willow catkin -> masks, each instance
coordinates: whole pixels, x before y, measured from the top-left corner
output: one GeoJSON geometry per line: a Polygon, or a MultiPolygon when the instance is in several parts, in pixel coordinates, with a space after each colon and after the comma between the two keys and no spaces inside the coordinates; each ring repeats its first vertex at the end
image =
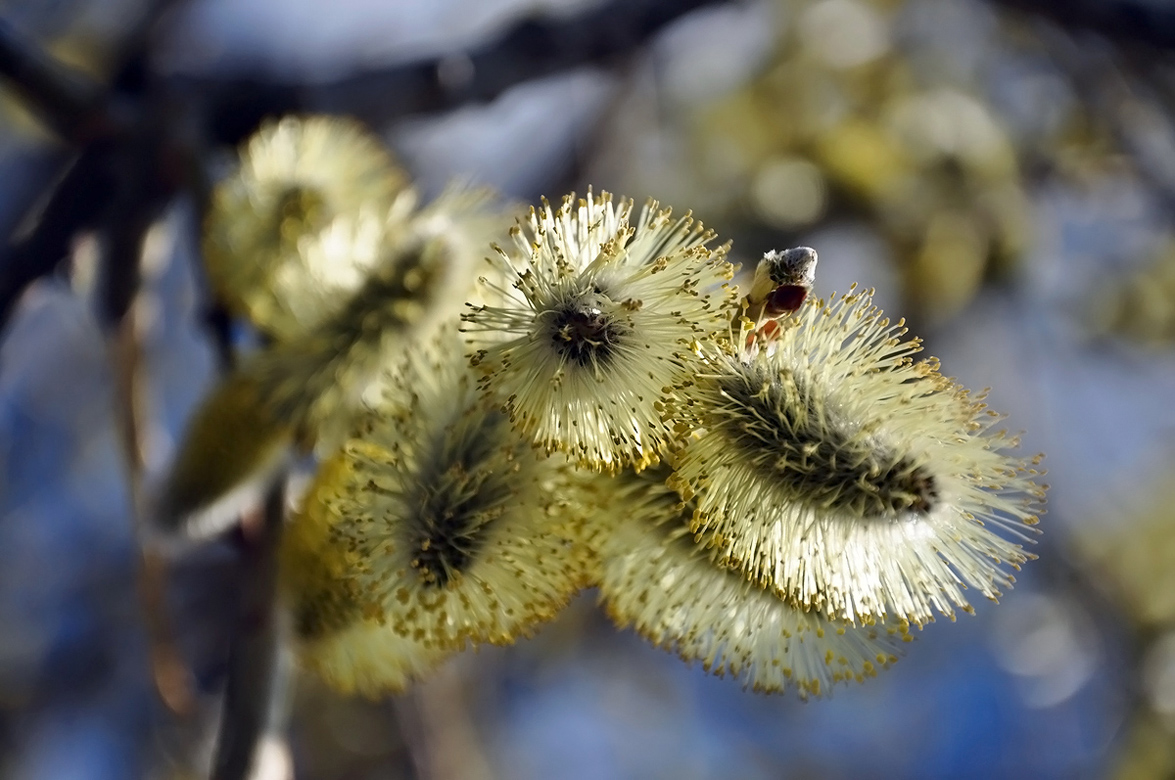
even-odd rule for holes
{"type": "Polygon", "coordinates": [[[264,124],[241,148],[238,165],[212,192],[203,241],[206,268],[218,298],[237,314],[249,318],[259,329],[277,339],[291,338],[312,328],[337,301],[346,299],[361,283],[369,268],[376,262],[377,236],[360,245],[347,235],[348,252],[331,256],[304,252],[306,241],[331,241],[338,220],[351,221],[367,216],[382,218],[410,185],[407,176],[396,164],[383,144],[357,120],[325,116],[289,116],[264,124]]]}
{"type": "Polygon", "coordinates": [[[714,236],[688,216],[677,218],[651,201],[634,219],[631,200],[614,201],[608,192],[582,199],[568,195],[557,210],[545,201],[514,233],[512,249],[497,248],[491,261],[506,283],[485,282],[501,300],[476,306],[464,317],[466,334],[476,350],[473,361],[484,371],[483,386],[504,406],[522,433],[547,452],[562,451],[587,468],[611,471],[630,464],[640,468],[656,461],[677,434],[660,407],[667,388],[690,381],[697,363],[692,350],[695,342],[725,332],[737,307],[729,284],[734,268],[725,261],[725,247],[707,249],[714,236]]]}
{"type": "Polygon", "coordinates": [[[606,496],[589,526],[589,544],[598,553],[597,578],[601,600],[608,613],[620,627],[631,626],[655,645],[678,653],[685,661],[699,661],[710,673],[735,677],[754,690],[769,692],[793,690],[803,698],[831,693],[832,684],[869,677],[897,660],[897,647],[909,638],[906,622],[892,618],[886,625],[852,626],[797,607],[749,580],[741,572],[724,567],[718,555],[695,542],[689,527],[692,514],[676,493],[656,480],[624,471],[602,488],[606,496]]]}
{"type": "Polygon", "coordinates": [[[673,486],[697,502],[692,530],[721,552],[726,562],[798,606],[856,622],[895,616],[920,623],[970,607],[966,587],[992,600],[1014,581],[1008,570],[1032,557],[1022,547],[1038,518],[1044,493],[1034,463],[1009,454],[1016,439],[990,429],[999,418],[952,380],[942,377],[935,361],[912,362],[920,342],[900,340],[904,330],[885,319],[866,293],[854,293],[832,301],[810,300],[794,322],[750,349],[718,351],[710,356],[710,367],[688,391],[689,407],[697,415],[698,431],[674,458],[673,486]]]}
{"type": "Polygon", "coordinates": [[[468,244],[470,232],[438,230],[437,225],[473,221],[475,234],[486,218],[480,213],[491,204],[485,193],[451,190],[425,211],[422,226],[403,225],[400,217],[363,216],[339,222],[327,236],[302,248],[311,256],[345,252],[339,236],[351,235],[353,246],[367,246],[373,227],[388,231],[380,240],[380,258],[354,291],[307,331],[276,342],[248,358],[210,394],[186,426],[175,461],[158,486],[153,515],[159,528],[203,536],[231,523],[250,497],[258,496],[268,475],[292,446],[332,451],[346,434],[362,408],[362,398],[383,367],[432,333],[442,320],[456,315],[472,282],[473,255],[468,244]]]}
{"type": "Polygon", "coordinates": [[[539,622],[552,618],[583,583],[585,566],[577,544],[580,512],[570,499],[569,466],[564,459],[543,457],[514,431],[505,415],[486,404],[452,331],[409,356],[401,369],[392,373],[383,397],[361,429],[326,463],[310,493],[306,513],[290,526],[288,543],[292,551],[310,549],[339,566],[290,567],[284,577],[301,638],[302,656],[338,687],[375,692],[400,688],[420,669],[471,642],[505,644],[530,633],[539,622]],[[388,639],[384,650],[376,650],[376,636],[388,639]]]}

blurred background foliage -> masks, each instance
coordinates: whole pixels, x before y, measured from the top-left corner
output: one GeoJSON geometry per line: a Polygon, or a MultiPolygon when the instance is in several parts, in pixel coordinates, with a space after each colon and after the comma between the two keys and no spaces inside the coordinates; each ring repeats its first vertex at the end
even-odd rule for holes
{"type": "MultiPolygon", "coordinates": [[[[429,196],[455,177],[493,186],[521,202],[592,186],[689,209],[729,240],[746,268],[765,250],[807,243],[821,252],[816,294],[870,285],[890,315],[904,316],[951,376],[990,393],[1030,452],[1045,450],[1052,487],[1039,555],[1002,606],[924,630],[895,669],[823,701],[751,695],[613,630],[586,594],[533,640],[460,657],[404,696],[377,702],[339,698],[313,679],[297,679],[287,735],[263,746],[268,771],[308,778],[1175,777],[1175,357],[1175,13],[1159,2],[1108,0],[1063,4],[969,0],[777,0],[710,4],[666,22],[666,4],[554,0],[347,0],[330,8],[300,0],[4,0],[0,18],[51,56],[165,116],[202,132],[175,157],[143,145],[144,159],[195,161],[200,173],[139,200],[133,185],[83,190],[82,201],[129,203],[126,221],[92,220],[35,248],[61,251],[10,312],[0,358],[0,776],[19,778],[198,777],[208,772],[250,526],[169,559],[166,575],[141,546],[131,513],[135,473],[119,421],[120,343],[108,323],[130,322],[142,375],[141,469],[167,462],[183,422],[214,380],[222,346],[256,338],[212,309],[198,256],[202,195],[261,116],[294,107],[353,114],[370,123],[429,196]],[[139,292],[121,292],[134,317],[122,320],[118,290],[94,246],[137,218],[145,227],[139,292]],[[646,30],[594,57],[587,41],[607,29],[646,30]],[[564,25],[559,47],[533,45],[535,17],[564,25]]],[[[46,130],[13,89],[0,90],[0,223],[12,237],[0,268],[0,286],[10,298],[22,288],[34,213],[87,138],[85,125],[46,130]]],[[[135,165],[119,157],[113,182],[135,165]]]]}

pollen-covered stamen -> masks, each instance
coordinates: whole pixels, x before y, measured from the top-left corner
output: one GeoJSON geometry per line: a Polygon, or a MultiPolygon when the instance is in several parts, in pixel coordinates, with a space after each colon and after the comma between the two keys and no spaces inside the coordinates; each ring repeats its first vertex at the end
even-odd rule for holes
{"type": "Polygon", "coordinates": [[[725,565],[716,551],[699,542],[689,530],[692,506],[658,480],[623,472],[602,489],[603,507],[590,519],[586,536],[599,552],[598,586],[607,613],[621,626],[631,626],[656,645],[678,652],[685,660],[700,660],[706,670],[721,676],[728,673],[756,691],[795,691],[802,698],[830,693],[834,684],[851,680],[863,681],[897,660],[895,652],[899,644],[909,639],[907,623],[899,618],[871,621],[868,625],[850,626],[796,605],[748,580],[743,572],[725,565]]]}
{"type": "Polygon", "coordinates": [[[569,195],[558,210],[545,201],[514,234],[514,250],[499,249],[490,261],[501,280],[485,279],[481,282],[488,303],[473,307],[463,318],[483,389],[507,410],[514,425],[530,442],[548,453],[562,450],[584,467],[610,472],[629,464],[639,469],[656,462],[683,431],[672,425],[664,410],[670,393],[692,381],[701,367],[696,345],[725,337],[736,313],[736,292],[728,284],[734,269],[725,259],[726,247],[706,248],[715,236],[688,216],[676,218],[652,202],[633,219],[631,200],[614,203],[608,194],[579,200],[569,195]]]}
{"type": "Polygon", "coordinates": [[[826,412],[818,413],[804,405],[808,392],[791,376],[784,376],[777,382],[756,383],[752,377],[730,376],[720,380],[721,394],[729,403],[716,413],[731,440],[743,449],[764,478],[771,480],[798,501],[822,509],[849,510],[864,518],[892,517],[906,511],[926,513],[932,509],[938,494],[934,475],[912,460],[868,437],[852,432],[846,421],[838,421],[826,412]]]}
{"type": "Polygon", "coordinates": [[[580,510],[571,503],[575,494],[566,460],[540,457],[513,429],[506,415],[485,404],[451,327],[442,329],[435,339],[415,346],[396,369],[388,372],[382,393],[370,400],[370,414],[336,453],[322,463],[299,516],[284,539],[286,592],[299,626],[299,651],[302,659],[343,691],[359,690],[374,694],[401,688],[447,655],[473,643],[509,644],[555,614],[584,582],[588,557],[571,542],[579,538],[580,510]]]}

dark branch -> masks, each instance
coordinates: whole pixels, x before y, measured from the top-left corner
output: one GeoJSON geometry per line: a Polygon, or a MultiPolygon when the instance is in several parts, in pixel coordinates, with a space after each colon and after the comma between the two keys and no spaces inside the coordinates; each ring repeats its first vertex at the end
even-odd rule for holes
{"type": "MultiPolygon", "coordinates": [[[[109,323],[119,319],[137,288],[137,247],[149,218],[160,211],[168,186],[157,186],[168,171],[147,175],[159,161],[145,158],[142,142],[162,144],[145,125],[165,110],[161,106],[150,112],[127,95],[147,92],[144,71],[152,29],[176,0],[154,0],[125,37],[111,88],[103,87],[50,59],[33,40],[21,36],[0,19],[0,72],[46,122],[80,151],[52,190],[40,214],[28,213],[23,220],[33,227],[0,248],[0,334],[21,294],[32,281],[52,272],[66,256],[77,233],[105,224],[107,259],[103,269],[102,312],[109,323]]],[[[31,193],[25,202],[38,200],[31,193]]]]}
{"type": "Polygon", "coordinates": [[[498,39],[476,49],[370,71],[321,84],[302,85],[268,82],[260,78],[242,78],[225,81],[210,77],[181,77],[183,89],[209,93],[213,111],[210,121],[210,136],[216,143],[237,144],[266,117],[293,112],[316,112],[353,115],[377,126],[402,116],[443,111],[470,103],[489,101],[517,84],[590,64],[606,64],[609,59],[633,52],[670,23],[693,10],[729,0],[615,0],[571,18],[526,19],[498,39]]]}
{"type": "Polygon", "coordinates": [[[1142,0],[1027,0],[989,0],[992,4],[1045,17],[1068,29],[1090,31],[1118,41],[1140,43],[1163,49],[1175,49],[1175,8],[1169,4],[1142,0]]]}
{"type": "Polygon", "coordinates": [[[66,140],[76,143],[82,142],[101,132],[107,120],[102,88],[78,73],[60,64],[44,54],[38,45],[20,34],[6,22],[0,19],[0,74],[45,123],[66,140]]]}
{"type": "Polygon", "coordinates": [[[278,553],[284,516],[285,498],[285,478],[282,474],[268,493],[261,522],[248,529],[253,533],[242,533],[244,549],[238,623],[231,650],[220,728],[212,775],[213,780],[243,780],[249,777],[259,742],[269,727],[275,701],[281,687],[280,641],[276,610],[278,553]]]}
{"type": "Polygon", "coordinates": [[[111,162],[119,172],[107,197],[109,202],[102,215],[102,261],[97,291],[97,307],[100,320],[109,327],[118,323],[129,308],[139,288],[141,258],[144,239],[151,225],[175,193],[176,185],[163,163],[167,157],[160,145],[166,142],[166,135],[149,126],[136,129],[136,133],[112,152],[111,162]]]}
{"type": "Polygon", "coordinates": [[[110,145],[96,143],[90,145],[74,161],[56,186],[32,230],[0,250],[0,332],[4,328],[21,293],[33,280],[50,273],[67,254],[71,243],[77,233],[95,225],[107,203],[95,193],[109,193],[116,185],[116,173],[110,161],[110,145]]]}

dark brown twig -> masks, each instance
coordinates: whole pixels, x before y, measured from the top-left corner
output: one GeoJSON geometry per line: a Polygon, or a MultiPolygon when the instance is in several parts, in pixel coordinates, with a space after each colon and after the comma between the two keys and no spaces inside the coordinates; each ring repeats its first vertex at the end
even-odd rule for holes
{"type": "Polygon", "coordinates": [[[615,0],[571,17],[526,19],[496,40],[475,49],[367,71],[324,83],[308,84],[277,83],[264,77],[223,78],[199,76],[176,77],[176,86],[210,96],[210,137],[219,144],[237,144],[266,117],[289,112],[317,112],[353,115],[375,126],[406,115],[445,111],[470,103],[490,101],[514,85],[586,65],[606,64],[612,58],[634,52],[672,22],[691,11],[730,0],[615,0]]]}
{"type": "MultiPolygon", "coordinates": [[[[110,239],[116,246],[107,254],[120,259],[134,256],[120,238],[141,233],[150,218],[137,218],[137,210],[128,208],[127,199],[136,197],[127,190],[135,188],[143,181],[141,168],[126,166],[128,140],[143,138],[142,112],[133,111],[134,102],[119,99],[111,90],[49,58],[34,41],[0,20],[0,76],[65,140],[80,151],[53,188],[42,212],[24,217],[33,227],[0,250],[0,330],[4,327],[19,296],[30,282],[52,272],[66,255],[77,234],[96,225],[113,210],[124,216],[135,211],[136,225],[125,225],[106,218],[105,224],[113,226],[110,239]],[[122,194],[123,202],[110,204],[110,193],[122,194]]],[[[141,71],[152,28],[173,0],[157,0],[128,34],[124,55],[120,57],[115,78],[116,86],[134,80],[132,75],[141,71]]],[[[125,304],[110,299],[107,323],[114,324],[125,310],[137,286],[137,272],[122,285],[125,304]]],[[[147,210],[157,213],[160,207],[153,205],[147,210]]],[[[128,268],[137,267],[132,259],[128,268]]]]}
{"type": "Polygon", "coordinates": [[[280,639],[276,608],[278,552],[284,518],[285,496],[285,476],[281,475],[266,497],[260,524],[245,526],[241,535],[244,551],[243,577],[240,590],[239,621],[230,656],[217,749],[212,775],[213,780],[242,780],[249,776],[261,738],[269,727],[274,706],[281,688],[280,639]]]}
{"type": "Polygon", "coordinates": [[[1162,49],[1175,49],[1175,8],[1169,4],[1145,0],[1066,0],[1062,3],[1051,0],[989,0],[992,4],[1048,18],[1067,29],[1088,31],[1125,43],[1139,43],[1162,49]]]}
{"type": "Polygon", "coordinates": [[[78,232],[94,225],[106,203],[94,196],[94,192],[109,192],[115,185],[115,174],[110,157],[110,145],[103,143],[94,143],[74,159],[52,193],[33,229],[0,250],[0,330],[5,326],[21,293],[33,281],[52,272],[68,252],[72,241],[78,232]]]}
{"type": "Polygon", "coordinates": [[[56,62],[4,21],[0,19],[0,74],[45,123],[62,137],[76,144],[81,144],[101,131],[108,118],[102,89],[90,80],[56,62]]]}
{"type": "MultiPolygon", "coordinates": [[[[148,519],[143,475],[146,461],[144,422],[148,417],[142,346],[135,308],[131,308],[118,318],[112,336],[112,359],[116,382],[115,400],[136,534],[141,538],[143,528],[148,519]]],[[[151,670],[161,701],[176,715],[190,715],[194,705],[194,695],[190,671],[175,643],[175,633],[167,607],[168,565],[162,553],[150,545],[140,545],[138,594],[151,654],[151,670]]],[[[110,246],[134,256],[118,262],[138,268],[147,227],[144,223],[142,229],[131,232],[119,242],[110,242],[110,246]]]]}

